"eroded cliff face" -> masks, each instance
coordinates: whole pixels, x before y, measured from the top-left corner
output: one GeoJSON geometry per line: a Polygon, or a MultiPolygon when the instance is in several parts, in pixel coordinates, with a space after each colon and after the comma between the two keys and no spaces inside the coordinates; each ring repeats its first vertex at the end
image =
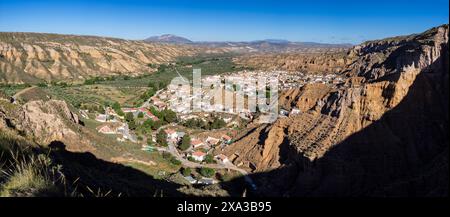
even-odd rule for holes
{"type": "Polygon", "coordinates": [[[448,195],[448,174],[441,174],[448,166],[448,74],[448,24],[427,31],[422,34],[363,43],[350,51],[347,58],[355,60],[342,69],[341,73],[350,76],[346,82],[335,89],[328,89],[325,94],[322,88],[317,90],[317,94],[302,98],[315,90],[308,88],[287,93],[289,104],[304,103],[303,113],[286,118],[280,119],[271,125],[257,128],[227,149],[229,155],[233,154],[237,155],[234,163],[254,166],[248,169],[258,173],[254,176],[261,181],[260,193],[268,195],[316,195],[342,196],[373,195],[448,195]],[[276,177],[290,177],[280,179],[276,177]]]}
{"type": "Polygon", "coordinates": [[[56,80],[81,79],[100,75],[104,76],[122,74],[127,74],[132,75],[155,71],[147,64],[157,64],[167,62],[172,60],[178,56],[185,56],[192,55],[200,50],[194,47],[179,45],[157,44],[100,37],[28,33],[0,33],[0,82],[34,82],[44,80],[56,80]]]}
{"type": "Polygon", "coordinates": [[[343,51],[337,51],[328,53],[324,52],[317,54],[318,53],[302,54],[283,54],[249,55],[238,58],[234,61],[238,64],[249,67],[253,67],[258,69],[273,70],[302,71],[305,71],[311,73],[332,73],[340,71],[348,64],[352,62],[352,58],[346,54],[345,50],[343,51]]]}

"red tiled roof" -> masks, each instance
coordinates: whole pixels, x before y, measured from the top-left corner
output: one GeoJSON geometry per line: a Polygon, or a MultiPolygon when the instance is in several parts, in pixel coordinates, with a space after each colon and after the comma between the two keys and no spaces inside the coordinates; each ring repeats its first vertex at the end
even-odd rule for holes
{"type": "Polygon", "coordinates": [[[226,140],[231,140],[231,136],[230,138],[229,136],[224,134],[223,136],[222,134],[222,138],[226,140]]]}
{"type": "Polygon", "coordinates": [[[176,131],[172,129],[165,129],[164,132],[165,130],[166,134],[171,134],[176,133],[176,131]]]}
{"type": "Polygon", "coordinates": [[[203,143],[203,142],[197,139],[192,139],[190,143],[193,145],[199,145],[203,143]]]}
{"type": "Polygon", "coordinates": [[[191,154],[194,156],[201,157],[206,155],[206,153],[199,151],[197,151],[191,154]]]}

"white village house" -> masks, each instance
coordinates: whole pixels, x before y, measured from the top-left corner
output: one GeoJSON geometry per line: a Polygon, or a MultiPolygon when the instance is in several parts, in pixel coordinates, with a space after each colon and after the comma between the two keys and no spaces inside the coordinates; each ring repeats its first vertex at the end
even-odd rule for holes
{"type": "Polygon", "coordinates": [[[178,136],[177,132],[175,130],[171,129],[167,128],[169,129],[166,129],[164,130],[167,135],[167,139],[172,140],[176,140],[178,136]]]}
{"type": "Polygon", "coordinates": [[[206,156],[206,153],[205,153],[201,151],[195,151],[197,152],[193,152],[191,155],[192,158],[197,161],[201,161],[200,162],[204,160],[206,156]]]}
{"type": "Polygon", "coordinates": [[[95,120],[99,122],[103,122],[102,123],[107,121],[108,115],[102,114],[100,114],[96,116],[95,120]]]}
{"type": "Polygon", "coordinates": [[[191,140],[190,144],[195,148],[197,148],[204,145],[204,144],[201,140],[197,139],[191,139],[191,140]]]}

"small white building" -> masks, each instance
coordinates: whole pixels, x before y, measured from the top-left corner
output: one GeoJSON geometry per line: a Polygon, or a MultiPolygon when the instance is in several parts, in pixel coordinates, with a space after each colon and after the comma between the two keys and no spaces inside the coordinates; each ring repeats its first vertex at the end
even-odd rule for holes
{"type": "Polygon", "coordinates": [[[199,184],[209,185],[214,184],[218,182],[212,178],[206,178],[205,177],[201,178],[199,181],[198,179],[198,184],[199,184]]]}
{"type": "Polygon", "coordinates": [[[98,132],[105,134],[116,134],[116,131],[113,129],[108,125],[104,125],[102,126],[101,126],[97,128],[98,132]]]}
{"type": "Polygon", "coordinates": [[[216,154],[215,159],[224,164],[225,164],[230,162],[227,156],[223,155],[224,154],[220,154],[218,155],[217,156],[216,154]]]}
{"type": "Polygon", "coordinates": [[[191,155],[191,156],[194,160],[202,162],[205,158],[206,157],[206,153],[205,153],[201,151],[195,151],[197,152],[193,152],[191,155]]]}
{"type": "Polygon", "coordinates": [[[190,142],[193,147],[196,148],[203,146],[204,144],[201,140],[197,139],[191,139],[191,140],[190,142]]]}
{"type": "Polygon", "coordinates": [[[104,114],[100,114],[96,116],[95,120],[99,122],[106,122],[108,117],[108,116],[104,114]]]}
{"type": "Polygon", "coordinates": [[[230,123],[232,119],[232,117],[228,117],[230,118],[223,118],[224,122],[226,123],[230,123]]]}
{"type": "Polygon", "coordinates": [[[177,132],[175,130],[171,129],[166,129],[164,130],[167,135],[167,139],[174,140],[176,140],[178,136],[177,132]]]}

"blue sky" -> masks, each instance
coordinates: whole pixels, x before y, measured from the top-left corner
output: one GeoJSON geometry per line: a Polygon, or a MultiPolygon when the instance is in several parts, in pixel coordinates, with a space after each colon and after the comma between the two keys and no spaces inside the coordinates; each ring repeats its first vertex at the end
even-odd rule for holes
{"type": "Polygon", "coordinates": [[[197,41],[244,41],[264,39],[285,39],[293,41],[307,41],[333,43],[359,43],[366,40],[421,32],[431,27],[447,23],[449,18],[449,0],[427,0],[353,1],[349,0],[333,1],[315,0],[307,1],[231,0],[224,1],[216,0],[183,1],[167,0],[144,1],[134,0],[86,1],[80,0],[64,1],[0,0],[0,31],[27,32],[40,32],[108,36],[129,39],[143,39],[150,36],[169,33],[179,35],[197,41]]]}

